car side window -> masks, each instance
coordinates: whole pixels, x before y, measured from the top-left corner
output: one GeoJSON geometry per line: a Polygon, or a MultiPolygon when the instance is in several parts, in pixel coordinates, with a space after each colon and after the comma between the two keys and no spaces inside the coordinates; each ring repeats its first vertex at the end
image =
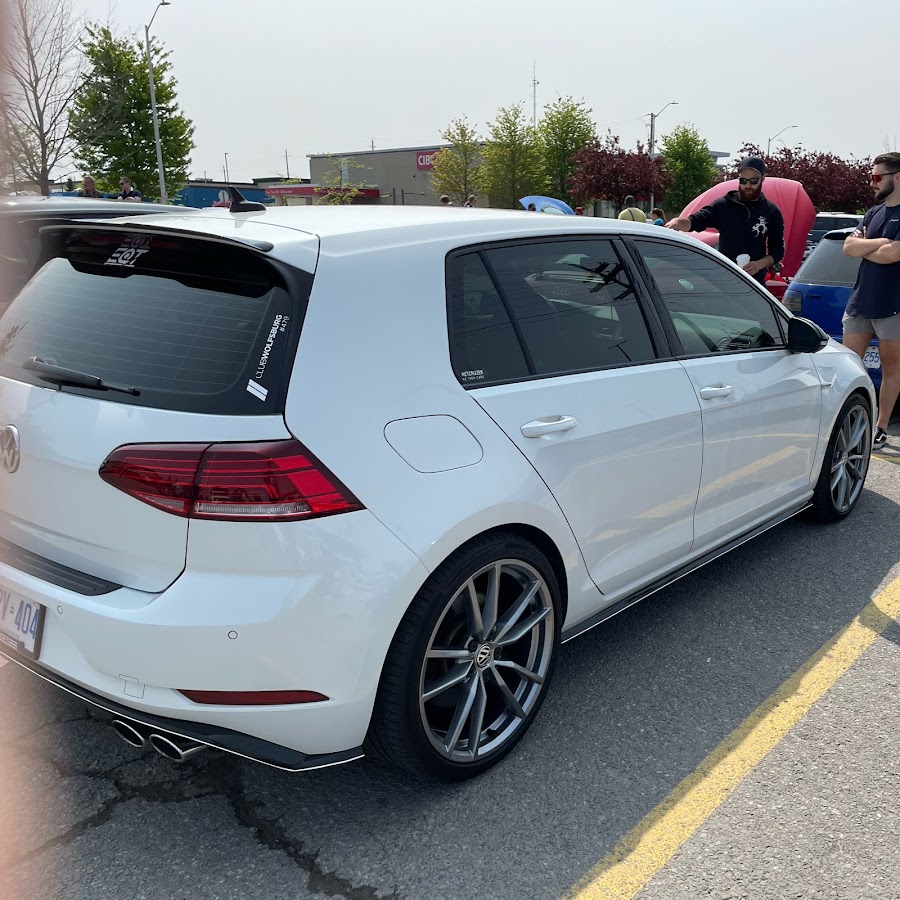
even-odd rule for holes
{"type": "Polygon", "coordinates": [[[521,346],[503,302],[479,254],[471,253],[452,258],[449,269],[451,353],[456,376],[464,386],[479,386],[514,381],[531,375],[521,346]]]}
{"type": "Polygon", "coordinates": [[[517,322],[537,375],[553,375],[648,361],[656,358],[654,346],[639,302],[627,271],[608,240],[573,240],[563,241],[525,242],[486,250],[485,256],[517,322]]]}
{"type": "Polygon", "coordinates": [[[638,239],[634,242],[644,261],[667,310],[686,355],[709,355],[723,352],[771,348],[784,346],[784,338],[772,305],[755,289],[736,273],[705,254],[682,246],[638,239]]]}

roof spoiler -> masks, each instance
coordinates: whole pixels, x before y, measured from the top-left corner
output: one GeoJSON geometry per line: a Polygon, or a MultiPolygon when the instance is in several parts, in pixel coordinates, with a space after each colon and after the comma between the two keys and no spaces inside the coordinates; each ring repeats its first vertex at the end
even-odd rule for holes
{"type": "Polygon", "coordinates": [[[264,204],[258,202],[246,200],[236,187],[232,185],[227,185],[231,200],[230,213],[261,212],[265,212],[267,208],[264,204]]]}

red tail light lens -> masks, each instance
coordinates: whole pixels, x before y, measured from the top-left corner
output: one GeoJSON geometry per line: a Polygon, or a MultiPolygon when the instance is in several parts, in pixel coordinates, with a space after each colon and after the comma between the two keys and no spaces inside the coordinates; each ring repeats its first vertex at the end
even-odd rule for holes
{"type": "Polygon", "coordinates": [[[330,472],[296,440],[234,444],[136,445],[124,446],[113,452],[101,466],[100,476],[111,485],[157,508],[188,518],[233,521],[287,521],[305,519],[362,509],[362,505],[330,472]]]}

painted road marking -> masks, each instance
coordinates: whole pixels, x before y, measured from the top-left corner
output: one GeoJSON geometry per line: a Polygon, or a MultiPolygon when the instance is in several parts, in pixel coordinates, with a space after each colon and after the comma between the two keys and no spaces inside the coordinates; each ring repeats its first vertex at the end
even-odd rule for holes
{"type": "Polygon", "coordinates": [[[900,581],[899,577],[868,604],[854,620],[821,648],[773,694],[765,701],[653,810],[627,834],[618,843],[565,897],[570,900],[628,900],[640,892],[711,815],[883,632],[900,617],[900,581]]]}
{"type": "Polygon", "coordinates": [[[896,464],[900,464],[900,455],[885,455],[877,453],[873,453],[870,455],[874,458],[891,463],[896,464]]]}

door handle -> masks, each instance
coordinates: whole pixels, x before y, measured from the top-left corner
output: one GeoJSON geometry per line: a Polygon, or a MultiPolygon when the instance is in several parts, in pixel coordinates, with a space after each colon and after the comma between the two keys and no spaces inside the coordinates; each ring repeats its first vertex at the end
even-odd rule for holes
{"type": "Polygon", "coordinates": [[[734,388],[729,385],[720,384],[700,388],[699,393],[701,398],[706,399],[722,398],[727,397],[733,394],[734,388]]]}
{"type": "Polygon", "coordinates": [[[537,419],[525,424],[521,426],[521,431],[524,436],[530,438],[537,438],[550,433],[569,431],[575,427],[577,423],[576,418],[569,416],[558,416],[560,417],[545,419],[537,419]]]}

